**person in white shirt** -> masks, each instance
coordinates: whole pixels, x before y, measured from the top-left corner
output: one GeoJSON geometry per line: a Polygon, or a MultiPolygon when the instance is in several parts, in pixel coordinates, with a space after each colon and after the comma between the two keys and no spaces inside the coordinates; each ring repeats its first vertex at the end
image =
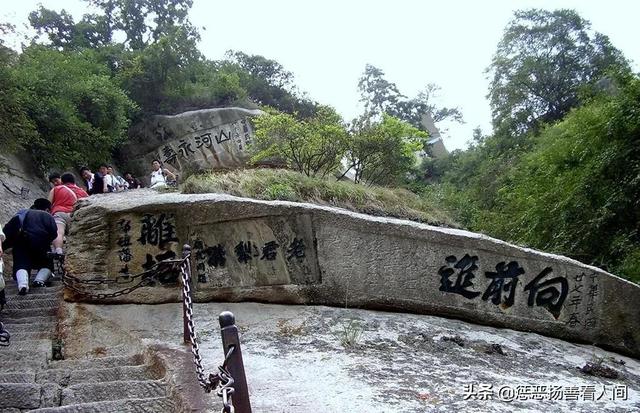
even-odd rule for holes
{"type": "Polygon", "coordinates": [[[168,182],[176,181],[176,176],[172,172],[167,169],[163,169],[159,160],[156,159],[152,161],[152,169],[150,183],[150,188],[158,188],[166,186],[168,182]]]}
{"type": "MultiPolygon", "coordinates": [[[[107,168],[107,176],[110,177],[107,181],[107,184],[112,186],[116,192],[119,192],[128,189],[128,183],[120,176],[116,175],[112,166],[110,164],[107,168]]],[[[107,179],[107,177],[104,178],[107,179]]]]}

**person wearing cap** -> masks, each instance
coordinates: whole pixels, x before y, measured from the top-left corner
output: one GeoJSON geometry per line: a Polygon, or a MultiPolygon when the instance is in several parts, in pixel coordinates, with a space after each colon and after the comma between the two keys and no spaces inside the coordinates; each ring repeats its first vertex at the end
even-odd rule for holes
{"type": "Polygon", "coordinates": [[[18,291],[20,295],[25,295],[29,289],[29,277],[32,270],[38,270],[33,286],[44,286],[52,274],[53,262],[48,255],[51,244],[57,236],[57,228],[55,220],[50,214],[51,203],[48,199],[40,198],[35,200],[30,210],[22,209],[4,226],[3,231],[6,237],[3,243],[3,250],[12,249],[13,263],[13,275],[18,285],[18,291]]]}

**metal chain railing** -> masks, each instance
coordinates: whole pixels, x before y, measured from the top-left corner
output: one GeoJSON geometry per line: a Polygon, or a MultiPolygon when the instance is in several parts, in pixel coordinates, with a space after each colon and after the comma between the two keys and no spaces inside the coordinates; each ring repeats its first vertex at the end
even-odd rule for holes
{"type": "MultiPolygon", "coordinates": [[[[223,407],[221,413],[234,413],[233,396],[235,389],[234,385],[236,382],[233,377],[228,368],[228,364],[236,349],[235,345],[229,346],[223,362],[218,368],[218,372],[209,374],[207,378],[203,367],[193,316],[193,304],[190,283],[191,276],[189,256],[190,258],[190,249],[185,245],[184,261],[181,265],[181,277],[183,292],[183,300],[185,321],[195,365],[198,384],[208,393],[214,390],[218,396],[222,398],[223,407]]],[[[250,406],[249,409],[245,409],[238,413],[250,413],[250,406]]]]}
{"type": "Polygon", "coordinates": [[[10,344],[10,334],[7,330],[6,331],[2,322],[0,322],[0,346],[9,346],[10,344]]]}
{"type": "MultiPolygon", "coordinates": [[[[185,244],[182,259],[175,259],[158,262],[151,268],[143,272],[133,275],[121,275],[113,279],[96,278],[82,279],[72,275],[65,269],[63,256],[54,256],[54,271],[61,279],[65,287],[79,294],[94,300],[113,298],[130,293],[140,288],[154,283],[160,276],[170,272],[179,271],[182,283],[184,322],[184,340],[190,342],[198,383],[208,393],[215,391],[218,396],[222,398],[223,407],[222,413],[236,413],[233,397],[239,387],[241,396],[239,413],[251,413],[238,336],[233,315],[227,312],[220,314],[220,323],[222,328],[223,346],[226,352],[224,361],[218,368],[218,372],[206,375],[202,363],[193,315],[193,304],[191,290],[191,266],[190,262],[191,250],[189,246],[185,244]],[[137,283],[114,292],[102,293],[91,292],[84,290],[79,286],[118,286],[133,283],[137,283]],[[234,380],[234,375],[230,372],[229,363],[234,360],[233,370],[240,380],[234,380]]],[[[0,346],[3,338],[0,334],[0,346]]]]}
{"type": "Polygon", "coordinates": [[[54,255],[54,271],[60,278],[65,286],[74,292],[93,300],[98,300],[117,297],[128,294],[142,287],[147,286],[155,282],[159,276],[170,271],[177,271],[177,267],[185,260],[183,259],[166,260],[157,263],[149,269],[143,272],[133,275],[120,275],[113,279],[96,278],[86,279],[82,279],[72,275],[65,269],[63,257],[54,255]],[[103,293],[89,292],[79,286],[104,286],[125,285],[126,283],[131,286],[112,292],[103,293]],[[129,284],[137,282],[137,284],[131,285],[129,284]]]}

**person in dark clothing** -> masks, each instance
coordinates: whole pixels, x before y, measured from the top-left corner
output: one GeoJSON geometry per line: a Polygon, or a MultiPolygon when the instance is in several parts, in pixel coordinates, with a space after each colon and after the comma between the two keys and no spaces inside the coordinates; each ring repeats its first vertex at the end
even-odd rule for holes
{"type": "MultiPolygon", "coordinates": [[[[92,173],[90,169],[86,167],[82,167],[80,170],[80,174],[84,179],[88,194],[91,195],[99,194],[107,192],[107,189],[104,180],[104,175],[100,173],[92,173]]],[[[106,169],[106,165],[104,168],[106,169]]]]}
{"type": "Polygon", "coordinates": [[[132,174],[127,172],[124,176],[125,182],[126,180],[129,185],[128,189],[137,189],[143,187],[143,186],[140,181],[136,178],[132,176],[132,174]]]}
{"type": "Polygon", "coordinates": [[[55,221],[49,212],[51,204],[47,199],[41,198],[35,200],[30,210],[22,209],[2,228],[6,238],[2,245],[4,250],[12,249],[13,261],[13,275],[17,282],[20,296],[26,294],[29,288],[29,276],[32,270],[39,270],[33,283],[34,286],[43,286],[52,274],[53,262],[48,256],[51,244],[57,236],[57,227],[55,221]]]}

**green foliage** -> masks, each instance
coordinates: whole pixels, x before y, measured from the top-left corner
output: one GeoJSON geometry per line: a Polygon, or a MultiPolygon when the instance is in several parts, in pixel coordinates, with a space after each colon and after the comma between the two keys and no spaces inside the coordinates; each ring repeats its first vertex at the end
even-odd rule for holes
{"type": "Polygon", "coordinates": [[[364,328],[361,323],[351,318],[348,322],[342,322],[339,326],[337,331],[333,333],[335,336],[345,348],[357,347],[361,340],[362,336],[364,332],[364,328]]]}
{"type": "Polygon", "coordinates": [[[134,105],[122,91],[110,81],[108,68],[95,62],[95,55],[89,50],[82,53],[71,53],[61,52],[38,46],[31,46],[21,54],[13,72],[21,104],[35,126],[39,137],[25,146],[34,156],[42,169],[101,162],[109,158],[113,147],[125,139],[130,113],[135,109],[134,105]]]}
{"type": "Polygon", "coordinates": [[[640,281],[640,241],[638,212],[640,203],[640,79],[634,76],[618,77],[616,93],[603,93],[581,107],[572,111],[560,122],[544,128],[536,138],[526,134],[520,145],[502,145],[507,138],[496,135],[482,138],[477,145],[465,152],[454,152],[446,161],[442,183],[424,188],[423,196],[442,208],[453,211],[453,218],[471,230],[484,232],[496,237],[529,246],[566,255],[609,270],[632,280],[640,281]]]}
{"type": "Polygon", "coordinates": [[[316,116],[307,120],[298,120],[291,115],[280,113],[262,115],[255,119],[256,137],[252,147],[253,155],[252,159],[254,163],[266,160],[277,159],[284,161],[287,166],[308,176],[320,175],[325,176],[338,169],[347,148],[347,133],[341,119],[332,108],[321,107],[316,116]]]}
{"type": "Polygon", "coordinates": [[[190,176],[180,187],[183,193],[225,193],[238,196],[269,200],[281,200],[313,203],[340,207],[354,211],[381,216],[388,216],[413,220],[437,225],[456,226],[451,219],[431,202],[403,189],[393,189],[374,186],[368,187],[344,181],[337,181],[333,178],[309,177],[294,171],[279,169],[252,169],[190,176]]]}
{"type": "Polygon", "coordinates": [[[416,152],[424,147],[424,141],[427,137],[426,133],[421,131],[407,123],[383,113],[382,121],[371,123],[367,122],[359,125],[350,138],[348,143],[349,147],[346,156],[348,168],[345,174],[352,169],[354,173],[354,179],[357,184],[363,180],[370,184],[394,184],[402,180],[412,169],[416,162],[416,152]]]}
{"type": "Polygon", "coordinates": [[[293,84],[293,74],[285,69],[282,65],[275,61],[259,55],[249,55],[242,52],[229,50],[226,54],[226,59],[220,66],[222,71],[236,74],[240,78],[240,83],[246,90],[249,97],[259,105],[271,107],[283,112],[291,114],[295,113],[298,117],[307,118],[314,116],[319,108],[318,104],[298,94],[293,84]]]}
{"type": "MultiPolygon", "coordinates": [[[[0,144],[4,150],[8,152],[16,150],[22,145],[38,139],[34,124],[29,117],[17,88],[17,83],[12,71],[17,55],[9,49],[3,46],[0,39],[0,131],[0,144]]],[[[4,31],[1,26],[0,31],[4,31]]]]}
{"type": "Polygon", "coordinates": [[[606,36],[591,31],[589,22],[583,19],[574,10],[563,10],[549,11],[532,9],[524,11],[516,11],[514,19],[507,26],[488,70],[492,78],[489,93],[493,115],[494,130],[505,130],[514,135],[537,129],[540,125],[562,119],[570,110],[580,104],[580,96],[584,88],[590,86],[610,72],[629,71],[628,63],[617,49],[612,46],[606,36]]]}
{"type": "MultiPolygon", "coordinates": [[[[637,264],[637,247],[640,242],[638,210],[640,193],[640,79],[634,78],[613,97],[604,96],[585,106],[572,112],[560,123],[543,131],[534,150],[526,156],[509,177],[507,185],[499,191],[498,213],[506,218],[495,223],[498,232],[512,239],[545,249],[567,254],[595,264],[625,271],[637,264]]],[[[624,273],[628,277],[639,278],[639,274],[624,273]]]]}
{"type": "Polygon", "coordinates": [[[85,14],[80,22],[76,23],[71,15],[63,10],[58,12],[39,6],[38,10],[32,12],[29,16],[29,21],[33,28],[37,30],[39,36],[45,33],[50,43],[57,48],[69,49],[105,46],[112,42],[114,33],[123,33],[126,38],[124,42],[128,49],[139,50],[174,32],[179,27],[192,32],[197,37],[195,30],[188,21],[188,12],[192,5],[192,0],[85,0],[101,10],[102,14],[85,14]]]}
{"type": "Polygon", "coordinates": [[[38,10],[34,11],[29,14],[29,21],[31,25],[37,32],[39,36],[46,34],[48,40],[54,48],[63,49],[86,48],[105,46],[111,42],[112,34],[112,30],[105,16],[86,14],[80,22],[75,23],[73,17],[64,10],[57,12],[53,10],[47,9],[40,5],[38,10]]]}
{"type": "Polygon", "coordinates": [[[383,70],[367,64],[364,72],[358,83],[358,88],[361,95],[360,101],[364,103],[365,108],[363,118],[368,119],[378,118],[385,113],[404,121],[421,130],[425,130],[422,124],[422,118],[425,114],[429,114],[435,122],[450,120],[462,123],[462,114],[458,108],[439,108],[432,102],[440,87],[432,83],[428,84],[415,98],[410,99],[401,94],[396,84],[385,80],[383,70]]]}
{"type": "Polygon", "coordinates": [[[196,46],[196,38],[187,28],[173,28],[171,32],[161,37],[154,43],[141,50],[125,51],[119,57],[119,69],[115,76],[116,81],[124,89],[128,91],[130,96],[142,109],[144,113],[161,113],[172,112],[180,109],[184,102],[193,96],[187,94],[198,69],[200,64],[201,55],[196,46]]]}

